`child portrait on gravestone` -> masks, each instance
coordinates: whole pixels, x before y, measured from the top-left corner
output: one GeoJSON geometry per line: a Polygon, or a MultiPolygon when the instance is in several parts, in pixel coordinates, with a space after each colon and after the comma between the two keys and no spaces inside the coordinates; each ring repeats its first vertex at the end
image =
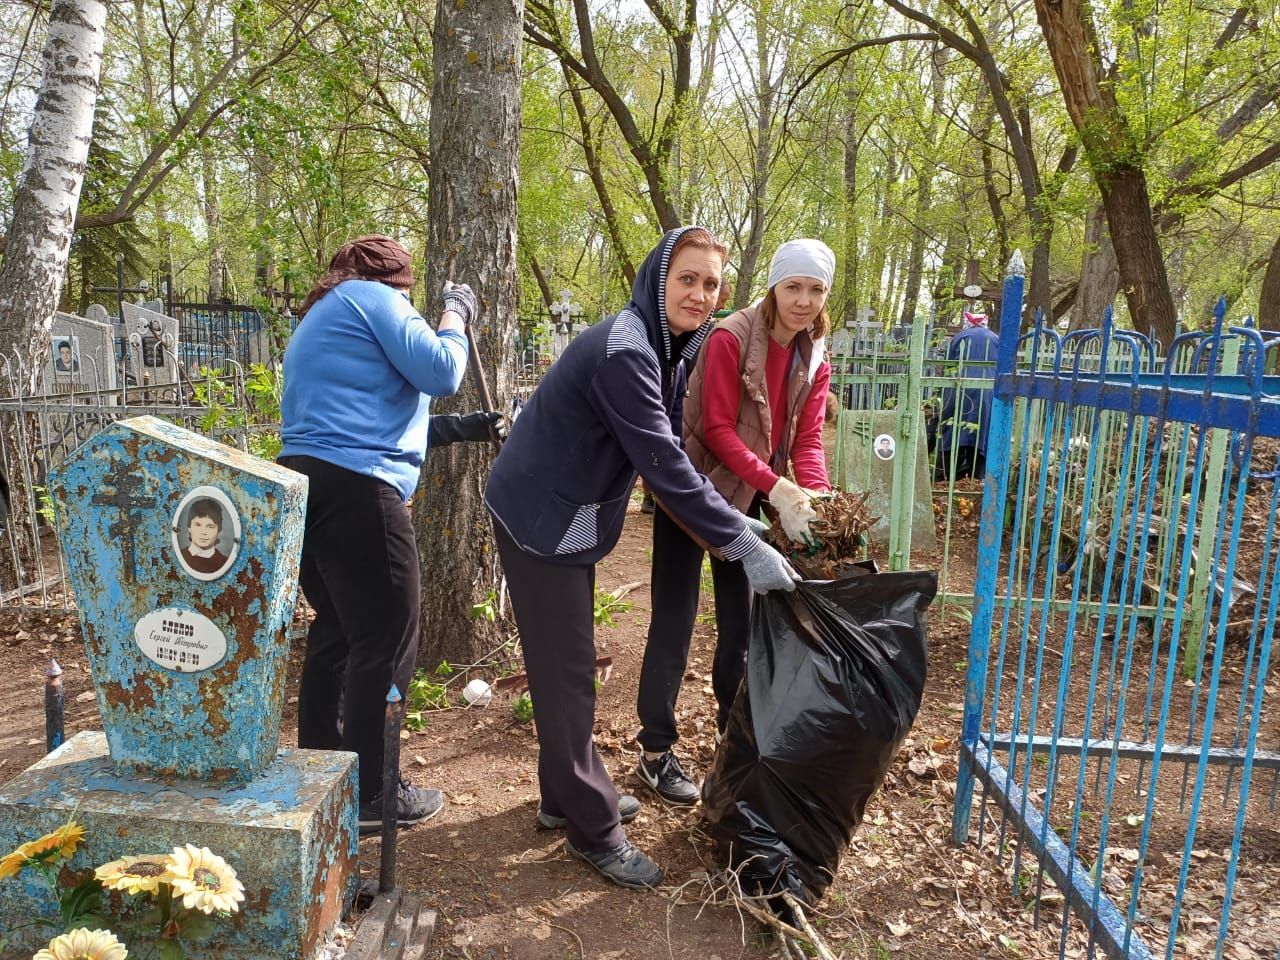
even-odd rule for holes
{"type": "Polygon", "coordinates": [[[180,564],[188,574],[199,580],[216,580],[229,569],[237,551],[239,542],[239,519],[229,499],[215,487],[198,487],[186,494],[176,510],[172,524],[173,543],[180,564]]]}
{"type": "MultiPolygon", "coordinates": [[[[837,266],[833,252],[819,240],[799,239],[782,244],[773,256],[764,299],[720,321],[697,358],[683,405],[682,432],[689,459],[722,497],[755,522],[767,502],[791,540],[807,541],[816,512],[810,500],[831,490],[822,438],[831,370],[823,344],[831,323],[825,307],[837,266]]],[[[651,616],[637,698],[642,753],[636,773],[655,793],[669,803],[693,805],[700,792],[673,750],[678,738],[675,710],[697,612],[705,543],[691,534],[689,526],[665,510],[660,500],[653,527],[651,616]]],[[[743,675],[750,630],[752,583],[743,563],[726,553],[711,559],[718,639],[713,661],[712,685],[717,702],[717,729],[723,731],[743,675]]]]}

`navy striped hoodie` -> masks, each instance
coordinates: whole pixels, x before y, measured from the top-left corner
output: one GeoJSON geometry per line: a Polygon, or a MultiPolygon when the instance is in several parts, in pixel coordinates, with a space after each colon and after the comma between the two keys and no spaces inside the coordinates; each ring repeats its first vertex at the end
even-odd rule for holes
{"type": "Polygon", "coordinates": [[[485,503],[496,520],[525,552],[557,563],[593,564],[610,552],[620,537],[628,501],[638,472],[667,509],[692,532],[732,561],[747,555],[758,542],[740,515],[691,464],[670,424],[685,387],[685,373],[712,327],[710,320],[694,332],[672,338],[665,313],[665,283],[672,249],[686,227],[669,232],[639,267],[630,304],[614,318],[594,325],[575,338],[552,366],[517,419],[493,467],[485,492],[485,503]]]}

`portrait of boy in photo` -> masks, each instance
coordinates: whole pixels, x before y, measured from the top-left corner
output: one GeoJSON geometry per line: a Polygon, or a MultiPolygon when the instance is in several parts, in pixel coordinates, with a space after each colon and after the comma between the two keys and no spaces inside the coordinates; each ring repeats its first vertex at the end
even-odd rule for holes
{"type": "Polygon", "coordinates": [[[55,342],[55,348],[54,369],[57,374],[66,375],[79,372],[79,360],[75,354],[75,350],[71,341],[67,339],[62,339],[55,342]]]}
{"type": "Polygon", "coordinates": [[[221,570],[227,563],[229,557],[216,548],[224,525],[223,509],[214,499],[206,497],[195,501],[189,509],[187,527],[189,543],[181,552],[183,560],[192,571],[203,574],[212,574],[221,570]]]}

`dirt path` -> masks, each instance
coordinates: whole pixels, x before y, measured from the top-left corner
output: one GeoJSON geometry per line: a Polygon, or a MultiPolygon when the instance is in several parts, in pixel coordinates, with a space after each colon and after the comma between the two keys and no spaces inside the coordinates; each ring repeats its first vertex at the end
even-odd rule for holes
{"type": "MultiPolygon", "coordinates": [[[[400,835],[400,882],[426,894],[440,916],[433,956],[453,958],[660,958],[709,960],[776,956],[776,946],[730,906],[705,903],[710,847],[697,834],[698,814],[667,809],[651,796],[628,834],[665,868],[668,886],[656,893],[627,892],[607,884],[563,853],[559,834],[534,831],[536,746],[532,727],[515,722],[509,701],[499,698],[488,708],[430,713],[424,731],[409,734],[403,743],[404,771],[419,783],[443,787],[449,800],[444,814],[400,835]]],[[[1023,901],[1016,898],[987,850],[948,844],[967,630],[959,620],[934,618],[931,624],[929,684],[918,723],[882,791],[871,801],[865,821],[823,903],[819,927],[844,958],[1057,956],[1057,925],[1036,931],[1023,901]]],[[[68,734],[99,725],[76,623],[68,618],[7,613],[0,614],[0,667],[14,681],[0,737],[0,781],[16,773],[43,755],[41,676],[50,655],[66,668],[68,734]]],[[[601,689],[596,734],[618,786],[637,792],[634,697],[648,616],[649,520],[633,506],[621,544],[598,570],[602,590],[642,582],[627,598],[634,607],[598,632],[599,651],[614,657],[613,675],[601,689]]],[[[710,764],[714,701],[709,682],[714,626],[699,623],[680,703],[681,755],[698,775],[710,764]]],[[[283,740],[292,741],[300,642],[293,651],[283,740]]],[[[362,843],[362,871],[376,876],[378,842],[362,843]]]]}

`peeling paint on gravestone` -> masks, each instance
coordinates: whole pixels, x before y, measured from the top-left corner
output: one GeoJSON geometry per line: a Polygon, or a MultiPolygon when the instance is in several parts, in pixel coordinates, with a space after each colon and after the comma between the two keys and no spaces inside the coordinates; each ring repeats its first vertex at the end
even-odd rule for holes
{"type": "Polygon", "coordinates": [[[277,752],[288,647],[287,631],[296,596],[307,483],[303,476],[150,416],[120,421],[98,433],[51,473],[49,481],[112,759],[123,773],[151,773],[212,780],[246,781],[268,764],[277,752]]]}

